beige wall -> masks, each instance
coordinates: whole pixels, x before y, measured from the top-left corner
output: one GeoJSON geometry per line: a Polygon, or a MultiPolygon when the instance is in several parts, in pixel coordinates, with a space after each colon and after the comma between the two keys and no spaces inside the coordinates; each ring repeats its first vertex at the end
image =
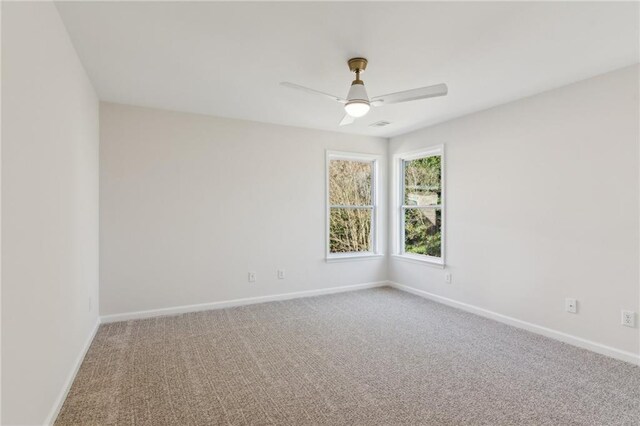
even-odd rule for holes
{"type": "MultiPolygon", "coordinates": [[[[386,154],[387,140],[379,138],[366,137],[105,103],[101,103],[100,186],[100,207],[101,315],[107,315],[325,288],[385,280],[387,275],[385,258],[334,263],[325,263],[325,149],[380,154],[386,154]],[[250,284],[246,278],[249,271],[257,272],[257,281],[250,284]],[[276,269],[286,270],[286,280],[277,280],[276,269]]],[[[383,161],[381,181],[385,181],[386,165],[383,161]]],[[[384,196],[380,203],[384,215],[386,203],[384,196]]],[[[384,232],[381,247],[385,247],[384,232]]]]}
{"type": "Polygon", "coordinates": [[[391,139],[390,153],[394,154],[444,143],[446,159],[446,247],[447,271],[452,272],[452,284],[445,284],[443,269],[390,259],[390,280],[425,291],[636,354],[640,353],[638,328],[621,327],[621,309],[639,311],[639,196],[639,141],[638,66],[633,66],[555,90],[391,139]],[[575,315],[564,312],[565,297],[578,298],[579,313],[575,315]]]}
{"type": "Polygon", "coordinates": [[[73,48],[53,3],[2,3],[2,424],[42,424],[53,416],[80,355],[97,322],[98,312],[98,100],[73,48]]]}

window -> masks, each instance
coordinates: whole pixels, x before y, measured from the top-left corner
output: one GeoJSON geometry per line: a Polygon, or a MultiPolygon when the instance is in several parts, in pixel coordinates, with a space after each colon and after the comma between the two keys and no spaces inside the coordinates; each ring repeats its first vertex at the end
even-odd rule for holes
{"type": "Polygon", "coordinates": [[[396,212],[399,229],[397,240],[397,255],[433,263],[444,265],[444,213],[443,156],[443,147],[437,147],[424,152],[396,156],[397,174],[398,202],[396,212]]]}
{"type": "Polygon", "coordinates": [[[335,152],[327,152],[327,259],[371,256],[377,254],[377,194],[378,156],[335,152]]]}

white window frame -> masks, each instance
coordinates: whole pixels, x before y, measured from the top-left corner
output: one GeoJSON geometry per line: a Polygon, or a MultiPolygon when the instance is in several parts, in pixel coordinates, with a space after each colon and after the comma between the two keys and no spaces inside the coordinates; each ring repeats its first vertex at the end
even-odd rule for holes
{"type": "Polygon", "coordinates": [[[393,178],[392,187],[392,200],[393,205],[391,213],[392,233],[391,237],[392,245],[392,257],[400,260],[404,260],[426,264],[441,267],[445,267],[446,243],[446,205],[445,182],[445,154],[444,145],[433,146],[417,151],[395,154],[393,157],[393,167],[392,174],[393,178]],[[441,212],[441,257],[437,257],[404,252],[404,211],[407,206],[404,205],[404,162],[426,157],[431,156],[441,156],[441,192],[442,196],[440,205],[427,207],[439,208],[441,212]]]}
{"type": "Polygon", "coordinates": [[[384,256],[380,253],[379,244],[380,241],[379,234],[381,227],[381,221],[378,204],[379,196],[379,169],[382,156],[380,155],[327,150],[325,162],[325,195],[326,217],[326,231],[325,235],[326,249],[325,257],[327,262],[356,260],[377,258],[384,256]],[[331,160],[342,160],[372,163],[372,197],[370,206],[332,206],[330,203],[330,183],[329,168],[331,160]],[[372,251],[364,252],[334,253],[330,253],[330,213],[332,207],[357,208],[368,208],[372,210],[371,245],[372,251]]]}

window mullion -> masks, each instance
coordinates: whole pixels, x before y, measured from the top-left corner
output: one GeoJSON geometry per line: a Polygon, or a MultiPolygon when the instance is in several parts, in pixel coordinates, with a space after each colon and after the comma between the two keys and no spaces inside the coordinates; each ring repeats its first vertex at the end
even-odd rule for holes
{"type": "Polygon", "coordinates": [[[442,205],[402,205],[401,208],[404,209],[442,209],[442,205]]]}

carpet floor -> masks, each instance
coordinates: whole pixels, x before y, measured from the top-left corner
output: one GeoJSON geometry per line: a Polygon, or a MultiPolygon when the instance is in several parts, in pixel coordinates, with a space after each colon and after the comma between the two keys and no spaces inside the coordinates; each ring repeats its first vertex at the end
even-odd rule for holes
{"type": "Polygon", "coordinates": [[[640,425],[640,368],[390,288],[376,289],[101,325],[57,419],[56,425],[514,425],[640,425]]]}

